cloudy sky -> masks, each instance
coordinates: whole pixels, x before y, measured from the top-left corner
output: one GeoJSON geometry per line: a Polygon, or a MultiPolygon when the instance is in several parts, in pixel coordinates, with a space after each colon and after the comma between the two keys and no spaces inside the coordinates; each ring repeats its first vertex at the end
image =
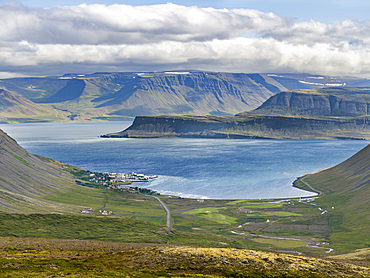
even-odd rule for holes
{"type": "Polygon", "coordinates": [[[0,0],[0,77],[59,75],[66,73],[90,73],[100,71],[145,71],[191,69],[234,72],[244,72],[307,73],[329,75],[346,75],[370,77],[370,1],[366,0],[308,0],[278,0],[172,1],[148,0],[112,1],[89,0],[85,1],[72,0],[60,1],[27,0],[14,2],[0,0]]]}

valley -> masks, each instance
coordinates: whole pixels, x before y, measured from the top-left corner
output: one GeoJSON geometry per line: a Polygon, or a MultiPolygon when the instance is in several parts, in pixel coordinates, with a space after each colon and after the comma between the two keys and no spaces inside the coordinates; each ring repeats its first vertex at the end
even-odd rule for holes
{"type": "MultiPolygon", "coordinates": [[[[154,191],[126,183],[108,182],[108,175],[100,172],[88,171],[53,159],[31,154],[18,145],[14,139],[0,130],[0,274],[20,276],[33,272],[37,278],[49,275],[72,275],[90,277],[86,269],[94,269],[94,275],[103,274],[107,276],[134,275],[152,277],[184,275],[209,277],[237,275],[284,277],[365,277],[369,275],[368,204],[366,198],[369,188],[369,146],[337,166],[298,178],[294,183],[294,187],[316,192],[318,196],[306,198],[224,199],[183,198],[169,194],[161,195],[154,191]]],[[[231,74],[193,71],[189,72],[130,73],[100,73],[89,75],[66,75],[62,77],[11,79],[1,80],[0,112],[5,123],[35,122],[115,120],[136,117],[132,126],[121,132],[106,134],[102,138],[157,138],[170,137],[203,138],[332,140],[337,139],[369,140],[369,90],[365,88],[343,87],[343,84],[365,84],[365,80],[337,80],[338,86],[331,88],[317,88],[324,84],[312,83],[308,75],[231,74]],[[142,112],[149,116],[136,116],[142,112]]]]}
{"type": "MultiPolygon", "coordinates": [[[[2,187],[0,235],[16,243],[21,241],[14,238],[39,238],[42,242],[39,248],[46,248],[51,239],[71,239],[134,243],[150,243],[225,248],[239,248],[326,257],[350,252],[367,247],[367,227],[364,220],[369,207],[363,198],[367,195],[369,181],[366,170],[369,165],[369,146],[336,167],[305,177],[305,181],[322,192],[321,196],[309,198],[271,200],[233,200],[189,199],[166,195],[158,196],[170,211],[171,230],[166,227],[167,213],[156,199],[139,190],[129,190],[111,189],[88,180],[92,173],[78,168],[48,159],[33,156],[18,146],[14,140],[1,133],[2,163],[5,156],[8,165],[15,163],[22,166],[22,175],[27,176],[29,171],[34,171],[33,176],[43,180],[43,184],[22,183],[22,191],[11,185],[4,178],[9,168],[1,166],[2,187]],[[54,170],[53,177],[64,182],[59,184],[49,177],[41,175],[54,170]],[[342,181],[334,187],[330,181],[327,186],[319,180],[333,180],[342,181]],[[87,208],[91,208],[91,213],[85,215],[80,212],[87,208]],[[109,215],[100,214],[101,210],[112,211],[109,215]]],[[[360,261],[366,265],[366,254],[360,261]]],[[[294,186],[300,186],[299,179],[294,186]]],[[[118,248],[119,244],[109,243],[118,248]]],[[[82,243],[88,246],[93,243],[82,243]]],[[[242,271],[238,265],[237,271],[242,271]]]]}

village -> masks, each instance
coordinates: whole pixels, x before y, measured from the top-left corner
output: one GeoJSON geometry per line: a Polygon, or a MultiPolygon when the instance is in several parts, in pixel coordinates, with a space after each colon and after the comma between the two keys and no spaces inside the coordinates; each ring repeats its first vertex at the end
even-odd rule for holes
{"type": "Polygon", "coordinates": [[[111,186],[126,185],[131,184],[134,182],[148,182],[153,179],[159,177],[156,175],[142,174],[138,174],[134,172],[128,174],[124,173],[108,173],[90,172],[88,181],[91,182],[100,184],[104,186],[113,187],[111,186]]]}
{"type": "MultiPolygon", "coordinates": [[[[133,193],[151,195],[161,195],[153,190],[147,188],[143,188],[135,186],[130,186],[134,183],[147,182],[158,177],[157,175],[145,174],[140,174],[133,172],[128,174],[124,173],[108,173],[92,172],[88,172],[88,176],[81,176],[80,179],[105,187],[110,190],[116,190],[125,191],[133,193]]],[[[103,208],[98,212],[103,215],[112,215],[115,214],[111,211],[107,211],[103,208]]],[[[79,213],[88,214],[92,214],[94,209],[90,208],[85,208],[79,213]]]]}

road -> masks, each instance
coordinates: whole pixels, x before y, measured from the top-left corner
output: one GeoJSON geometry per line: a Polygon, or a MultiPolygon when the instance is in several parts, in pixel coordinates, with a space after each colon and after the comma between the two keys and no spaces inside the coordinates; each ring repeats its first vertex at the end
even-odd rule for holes
{"type": "Polygon", "coordinates": [[[322,195],[323,194],[322,191],[319,190],[314,188],[305,181],[304,180],[308,175],[306,176],[305,177],[300,179],[301,181],[313,191],[318,193],[318,195],[322,195]]]}
{"type": "Polygon", "coordinates": [[[171,215],[170,211],[160,198],[159,198],[155,196],[152,196],[157,199],[164,208],[166,210],[167,218],[167,224],[166,222],[167,227],[171,230],[171,215]]]}

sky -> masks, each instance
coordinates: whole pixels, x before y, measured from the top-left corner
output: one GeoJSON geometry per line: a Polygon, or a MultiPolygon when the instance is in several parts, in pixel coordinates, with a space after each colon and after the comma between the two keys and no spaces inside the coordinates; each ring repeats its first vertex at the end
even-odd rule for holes
{"type": "Polygon", "coordinates": [[[198,70],[251,73],[307,73],[321,75],[356,76],[370,78],[370,0],[320,0],[275,0],[181,1],[139,0],[115,1],[90,0],[84,1],[72,0],[60,1],[25,0],[14,2],[0,0],[0,78],[23,76],[39,76],[62,75],[66,73],[118,72],[127,71],[198,70]]]}

